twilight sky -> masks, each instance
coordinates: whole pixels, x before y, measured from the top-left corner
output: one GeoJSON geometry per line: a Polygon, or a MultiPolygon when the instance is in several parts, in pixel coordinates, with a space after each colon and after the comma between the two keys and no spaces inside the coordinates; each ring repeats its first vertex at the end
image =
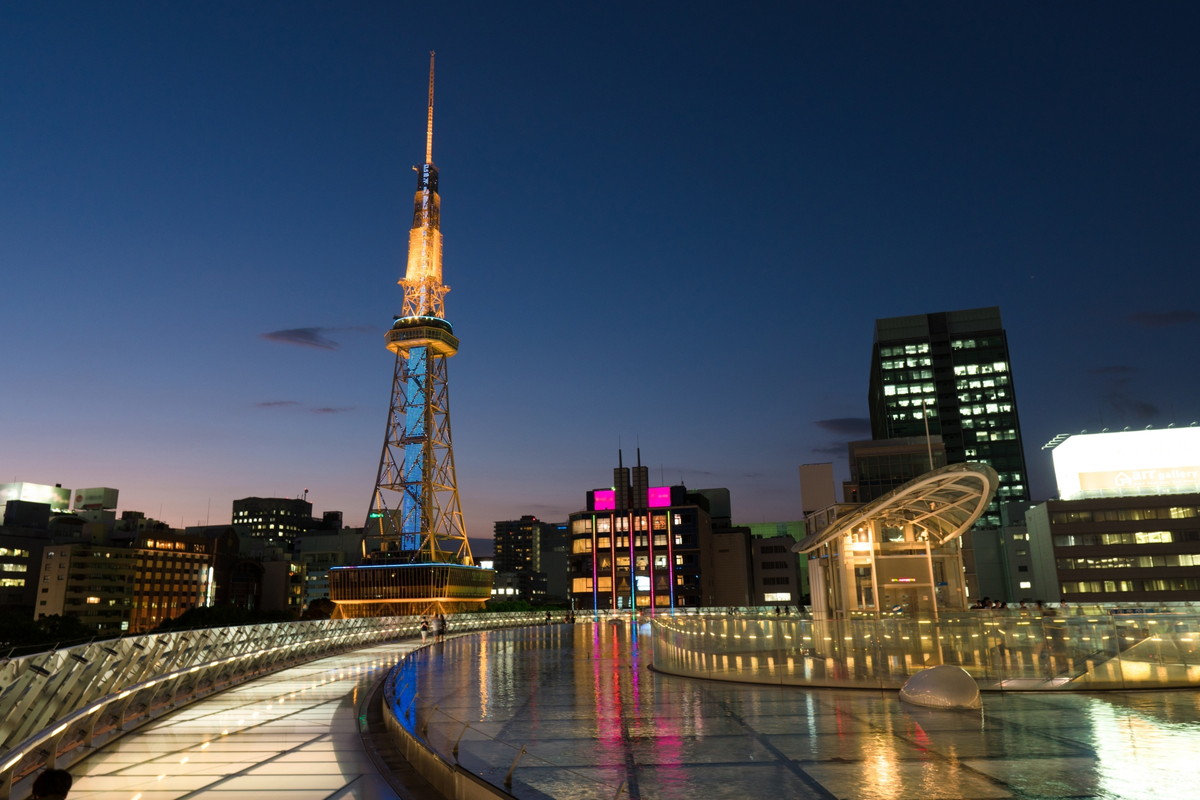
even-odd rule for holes
{"type": "Polygon", "coordinates": [[[415,174],[423,155],[428,50],[438,51],[434,160],[441,172],[447,313],[463,345],[449,367],[459,487],[472,538],[490,540],[492,521],[530,514],[556,520],[583,506],[585,490],[609,485],[618,450],[640,448],[656,482],[730,488],[737,523],[798,518],[798,464],[832,460],[845,477],[845,441],[867,437],[867,371],[875,318],[999,305],[1008,333],[1026,451],[1037,500],[1053,494],[1045,442],[1059,432],[1184,424],[1200,419],[1200,284],[1199,5],[1190,2],[920,3],[75,2],[8,1],[0,6],[0,323],[6,345],[0,407],[0,479],[119,488],[121,505],[177,525],[228,521],[233,498],[300,495],[307,488],[316,512],[339,509],[354,526],[366,515],[381,446],[393,365],[382,336],[398,309],[415,174]]]}

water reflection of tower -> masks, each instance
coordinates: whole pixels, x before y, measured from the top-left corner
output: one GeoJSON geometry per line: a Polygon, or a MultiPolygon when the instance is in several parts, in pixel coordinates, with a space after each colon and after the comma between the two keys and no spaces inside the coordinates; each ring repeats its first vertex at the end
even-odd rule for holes
{"type": "Polygon", "coordinates": [[[450,424],[447,360],[457,353],[459,341],[445,315],[444,298],[450,288],[442,283],[442,240],[437,170],[432,161],[434,58],[431,52],[425,158],[418,172],[406,271],[399,283],[403,290],[403,309],[386,336],[386,347],[396,355],[387,427],[364,537],[364,565],[330,571],[331,596],[344,616],[369,616],[463,610],[479,607],[490,595],[492,572],[474,566],[457,489],[450,424]]]}

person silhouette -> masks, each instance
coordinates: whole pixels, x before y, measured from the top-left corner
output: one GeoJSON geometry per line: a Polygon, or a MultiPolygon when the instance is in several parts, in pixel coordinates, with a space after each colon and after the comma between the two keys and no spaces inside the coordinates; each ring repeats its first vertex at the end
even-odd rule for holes
{"type": "Polygon", "coordinates": [[[31,797],[40,800],[65,800],[73,783],[72,776],[66,770],[50,768],[40,773],[34,781],[31,790],[31,797]]]}

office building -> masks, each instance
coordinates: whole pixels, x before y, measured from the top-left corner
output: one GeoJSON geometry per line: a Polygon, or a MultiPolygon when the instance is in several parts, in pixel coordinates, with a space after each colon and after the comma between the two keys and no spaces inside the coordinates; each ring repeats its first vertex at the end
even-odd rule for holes
{"type": "Polygon", "coordinates": [[[541,572],[541,540],[542,522],[532,515],[525,515],[518,520],[498,521],[494,523],[493,544],[494,548],[493,567],[497,572],[541,572]]]}
{"type": "Polygon", "coordinates": [[[296,537],[313,528],[315,524],[312,514],[312,504],[305,499],[295,498],[272,498],[248,497],[233,501],[232,524],[239,526],[252,537],[290,552],[296,537]]]}
{"type": "Polygon", "coordinates": [[[932,434],[928,437],[906,437],[849,442],[848,449],[850,480],[843,483],[843,498],[845,502],[866,503],[885,495],[926,472],[946,464],[946,451],[940,435],[932,434]]]}
{"type": "Polygon", "coordinates": [[[128,549],[134,555],[133,592],[128,631],[137,633],[149,632],[165,621],[179,616],[189,609],[215,604],[213,558],[207,537],[170,532],[113,533],[110,544],[128,549]]]}
{"type": "Polygon", "coordinates": [[[1052,546],[1061,600],[1078,604],[1149,605],[1200,601],[1200,427],[1189,427],[1060,436],[1050,443],[1059,498],[1035,506],[1025,514],[1031,542],[1052,546]]]}
{"type": "Polygon", "coordinates": [[[313,601],[330,598],[329,570],[335,567],[358,565],[362,561],[363,529],[359,528],[339,528],[309,531],[295,540],[294,559],[305,566],[305,583],[302,600],[306,606],[313,601]]]}
{"type": "Polygon", "coordinates": [[[566,603],[569,594],[568,571],[568,558],[570,546],[569,537],[569,524],[563,521],[551,523],[543,522],[541,533],[541,555],[542,571],[546,578],[546,601],[553,603],[566,603]]]}
{"type": "Polygon", "coordinates": [[[76,489],[72,492],[72,508],[75,514],[84,519],[95,522],[110,522],[115,521],[118,504],[119,490],[107,487],[88,488],[76,489]]]}
{"type": "Polygon", "coordinates": [[[13,482],[9,483],[0,483],[0,509],[9,501],[21,501],[48,504],[53,514],[66,513],[70,510],[71,490],[63,488],[60,483],[53,486],[26,482],[13,482]]]}
{"type": "Polygon", "coordinates": [[[40,571],[35,618],[58,615],[73,616],[101,636],[115,636],[129,631],[133,608],[137,555],[131,548],[88,542],[48,546],[44,551],[40,571]]]}
{"type": "Polygon", "coordinates": [[[44,537],[33,535],[26,531],[6,527],[0,529],[0,613],[19,613],[24,612],[23,616],[29,617],[36,598],[36,584],[42,549],[46,542],[44,537]]]}
{"type": "Polygon", "coordinates": [[[1029,603],[1039,600],[1056,603],[1060,598],[1053,552],[1049,539],[1030,536],[1026,514],[1037,505],[1030,502],[1009,502],[1001,505],[1002,526],[996,537],[975,537],[973,555],[976,560],[985,560],[999,565],[1000,570],[985,571],[979,575],[978,597],[1007,602],[1012,606],[1021,601],[1029,603]]]}
{"type": "Polygon", "coordinates": [[[565,523],[545,523],[530,514],[515,520],[494,522],[494,550],[493,567],[497,574],[496,581],[504,584],[506,598],[523,600],[537,603],[549,599],[550,569],[555,572],[556,599],[565,599],[566,552],[565,523]]]}
{"type": "Polygon", "coordinates": [[[752,574],[749,527],[732,526],[728,489],[689,490],[683,486],[651,486],[647,466],[624,467],[620,462],[614,470],[612,487],[587,492],[585,509],[569,515],[570,554],[567,559],[571,601],[576,610],[672,609],[705,606],[744,606],[750,603],[752,574]]]}
{"type": "Polygon", "coordinates": [[[749,530],[752,568],[752,579],[750,605],[790,607],[808,605],[809,588],[806,559],[792,552],[792,546],[805,537],[805,524],[803,520],[753,523],[744,526],[749,530]]]}
{"type": "Polygon", "coordinates": [[[945,451],[946,463],[978,462],[991,466],[999,475],[999,489],[992,504],[975,526],[981,528],[998,528],[1001,522],[998,503],[1029,500],[1027,478],[1012,370],[1006,335],[998,308],[992,307],[876,320],[869,386],[870,415],[873,440],[940,435],[945,451]]]}
{"type": "Polygon", "coordinates": [[[833,467],[832,463],[826,462],[821,463],[800,465],[799,470],[802,510],[805,517],[818,510],[837,503],[833,467]]]}

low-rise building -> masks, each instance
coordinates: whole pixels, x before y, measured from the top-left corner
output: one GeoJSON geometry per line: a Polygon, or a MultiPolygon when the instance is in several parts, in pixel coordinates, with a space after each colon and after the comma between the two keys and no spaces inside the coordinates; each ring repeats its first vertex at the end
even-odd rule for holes
{"type": "Polygon", "coordinates": [[[587,491],[585,509],[569,515],[571,550],[568,560],[572,604],[578,610],[657,609],[696,607],[710,603],[704,592],[715,595],[717,583],[702,584],[702,563],[712,561],[706,549],[713,547],[713,527],[706,496],[690,492],[683,486],[650,487],[648,469],[640,465],[634,468],[616,467],[612,488],[587,491]]]}
{"type": "Polygon", "coordinates": [[[1046,446],[1051,450],[1060,498],[1037,505],[1025,514],[1030,540],[1052,548],[1061,601],[1121,606],[1200,601],[1200,427],[1189,427],[1060,436],[1046,446]]]}
{"type": "Polygon", "coordinates": [[[76,617],[100,636],[115,636],[129,631],[132,616],[137,555],[131,548],[88,542],[48,546],[44,551],[40,571],[35,619],[45,616],[63,615],[76,617]]]}

